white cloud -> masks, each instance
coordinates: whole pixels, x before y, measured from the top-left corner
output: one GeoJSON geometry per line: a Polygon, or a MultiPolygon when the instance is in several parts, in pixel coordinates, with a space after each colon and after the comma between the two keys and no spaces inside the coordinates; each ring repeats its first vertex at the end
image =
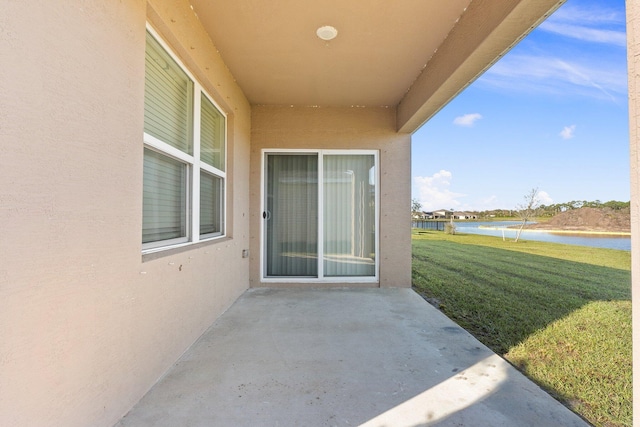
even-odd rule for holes
{"type": "Polygon", "coordinates": [[[550,17],[547,21],[556,22],[570,22],[595,25],[609,25],[624,26],[626,19],[624,9],[607,8],[601,4],[592,4],[587,7],[580,6],[570,3],[563,6],[550,17]]]}
{"type": "Polygon", "coordinates": [[[500,201],[500,199],[497,195],[493,194],[488,196],[480,196],[474,199],[464,201],[466,202],[456,206],[456,210],[465,211],[484,211],[496,209],[503,209],[508,205],[500,201]]]}
{"type": "Polygon", "coordinates": [[[627,97],[626,41],[624,8],[608,6],[606,1],[601,4],[577,5],[567,3],[534,31],[547,33],[546,38],[535,37],[519,46],[492,67],[480,78],[479,83],[498,89],[511,92],[543,94],[552,94],[563,97],[576,96],[611,100],[622,103],[627,97]]]}
{"type": "Polygon", "coordinates": [[[547,192],[541,190],[539,191],[538,192],[538,200],[540,204],[544,205],[548,205],[553,204],[553,200],[549,195],[547,192]]]}
{"type": "Polygon", "coordinates": [[[456,117],[453,122],[455,125],[462,126],[470,127],[473,126],[476,121],[482,118],[482,115],[478,113],[472,113],[470,114],[466,114],[462,116],[456,117]]]}
{"type": "Polygon", "coordinates": [[[502,208],[500,205],[500,201],[497,195],[490,195],[478,201],[477,206],[474,206],[471,210],[489,210],[502,208]]]}
{"type": "Polygon", "coordinates": [[[575,134],[576,125],[573,125],[569,126],[565,126],[561,132],[559,134],[563,139],[567,140],[572,138],[576,135],[575,134]]]}
{"type": "Polygon", "coordinates": [[[625,23],[626,19],[623,13],[618,10],[613,9],[600,5],[592,5],[587,8],[571,4],[567,4],[556,12],[546,21],[539,26],[540,30],[587,42],[592,42],[612,45],[620,47],[626,47],[625,23]]]}
{"type": "Polygon", "coordinates": [[[544,23],[539,27],[545,31],[588,42],[592,42],[615,45],[621,47],[626,47],[626,36],[624,32],[613,30],[590,28],[578,25],[555,23],[551,22],[549,23],[544,23]]]}
{"type": "Polygon", "coordinates": [[[421,204],[423,210],[430,211],[440,209],[445,209],[458,208],[461,204],[457,199],[466,195],[454,192],[449,189],[452,179],[452,175],[451,171],[441,170],[430,177],[424,177],[418,176],[414,177],[414,184],[418,200],[421,204]]]}
{"type": "Polygon", "coordinates": [[[522,92],[543,93],[550,93],[565,97],[569,95],[579,95],[602,99],[616,100],[626,98],[627,90],[626,67],[609,64],[605,61],[579,62],[577,60],[563,59],[556,57],[531,54],[519,54],[506,56],[489,70],[479,81],[484,84],[505,90],[522,92]]]}

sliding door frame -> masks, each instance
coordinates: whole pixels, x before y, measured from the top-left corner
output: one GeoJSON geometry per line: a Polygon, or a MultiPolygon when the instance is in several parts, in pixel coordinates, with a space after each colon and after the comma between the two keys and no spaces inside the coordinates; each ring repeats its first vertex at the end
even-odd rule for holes
{"type": "Polygon", "coordinates": [[[261,149],[260,221],[260,275],[262,283],[379,283],[380,235],[380,173],[379,150],[341,149],[261,149]],[[280,276],[268,277],[266,261],[267,239],[267,232],[266,221],[262,216],[267,210],[266,202],[267,170],[267,155],[306,155],[312,154],[318,156],[318,225],[317,236],[318,246],[317,251],[318,277],[298,277],[280,276]],[[324,155],[372,155],[374,159],[375,209],[375,253],[374,257],[375,267],[375,272],[373,276],[358,276],[324,277],[324,155]]]}

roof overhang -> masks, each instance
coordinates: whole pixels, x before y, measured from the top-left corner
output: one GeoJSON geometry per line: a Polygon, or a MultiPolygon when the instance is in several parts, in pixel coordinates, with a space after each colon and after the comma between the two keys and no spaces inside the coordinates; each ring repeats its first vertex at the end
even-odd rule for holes
{"type": "Polygon", "coordinates": [[[410,133],[416,130],[562,4],[565,0],[375,0],[359,1],[327,0],[319,1],[285,0],[262,1],[252,0],[190,0],[194,10],[250,102],[255,105],[390,107],[397,108],[397,130],[410,133]],[[338,30],[338,37],[328,42],[316,36],[316,29],[329,24],[338,30]]]}

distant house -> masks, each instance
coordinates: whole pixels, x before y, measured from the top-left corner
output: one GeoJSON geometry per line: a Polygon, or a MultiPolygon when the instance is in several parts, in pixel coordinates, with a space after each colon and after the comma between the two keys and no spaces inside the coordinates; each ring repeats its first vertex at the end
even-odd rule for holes
{"type": "Polygon", "coordinates": [[[477,214],[466,212],[454,212],[453,215],[454,219],[465,220],[476,219],[478,218],[477,214]]]}
{"type": "Polygon", "coordinates": [[[433,212],[433,218],[431,219],[449,219],[452,217],[451,216],[454,212],[450,210],[442,209],[443,210],[438,210],[433,212]]]}
{"type": "Polygon", "coordinates": [[[412,215],[412,219],[417,220],[422,220],[429,219],[429,212],[425,212],[423,211],[421,212],[414,212],[412,215]]]}

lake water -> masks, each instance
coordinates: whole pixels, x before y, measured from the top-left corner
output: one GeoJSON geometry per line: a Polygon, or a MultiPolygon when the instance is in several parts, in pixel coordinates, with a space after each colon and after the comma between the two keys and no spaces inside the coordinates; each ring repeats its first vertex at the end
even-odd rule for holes
{"type": "MultiPolygon", "coordinates": [[[[575,234],[556,234],[540,231],[528,231],[524,229],[521,234],[520,239],[542,241],[565,244],[606,248],[630,251],[631,243],[629,236],[607,236],[575,234]]],[[[491,222],[473,221],[465,222],[455,222],[457,232],[463,233],[487,235],[493,236],[502,237],[504,231],[504,238],[514,240],[518,229],[508,229],[509,226],[519,225],[521,221],[497,221],[491,222]],[[491,228],[482,228],[484,227],[493,227],[491,228]]]]}

